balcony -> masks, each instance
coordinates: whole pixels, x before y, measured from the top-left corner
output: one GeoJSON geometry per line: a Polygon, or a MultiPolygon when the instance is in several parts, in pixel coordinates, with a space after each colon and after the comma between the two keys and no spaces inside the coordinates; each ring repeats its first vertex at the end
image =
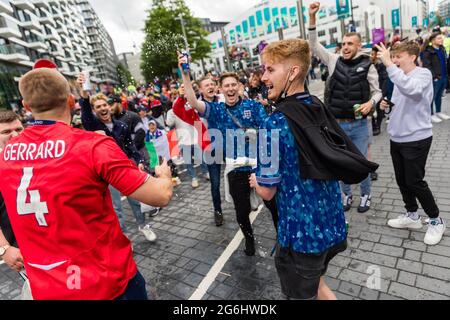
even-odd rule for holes
{"type": "Polygon", "coordinates": [[[59,41],[60,39],[60,38],[53,29],[52,29],[50,33],[48,33],[44,34],[44,39],[46,40],[50,40],[59,41]]]}
{"type": "Polygon", "coordinates": [[[0,60],[4,60],[14,62],[29,61],[30,59],[24,47],[21,46],[16,44],[3,44],[5,45],[0,45],[0,60]]]}
{"type": "Polygon", "coordinates": [[[37,7],[49,9],[49,4],[47,0],[32,0],[32,3],[37,7]]]}
{"type": "Polygon", "coordinates": [[[36,8],[30,0],[11,0],[10,2],[17,7],[23,10],[33,10],[36,8]]]}
{"type": "Polygon", "coordinates": [[[26,15],[25,18],[25,20],[20,23],[20,26],[26,29],[39,31],[41,30],[41,26],[38,17],[34,15],[26,15]]]}
{"type": "Polygon", "coordinates": [[[0,16],[0,36],[5,37],[3,38],[17,37],[21,39],[22,35],[18,27],[18,25],[15,19],[9,16],[0,16]]]}
{"type": "Polygon", "coordinates": [[[0,0],[0,13],[5,13],[12,14],[13,12],[13,10],[8,0],[0,0]]]}
{"type": "Polygon", "coordinates": [[[32,49],[38,50],[40,49],[44,50],[48,49],[48,47],[44,41],[42,37],[38,37],[36,36],[34,37],[25,37],[25,39],[24,39],[26,42],[28,47],[32,49]]]}
{"type": "Polygon", "coordinates": [[[53,26],[54,27],[56,27],[56,23],[52,17],[50,13],[47,14],[49,15],[41,15],[39,18],[39,22],[42,24],[49,24],[53,26]]]}
{"type": "Polygon", "coordinates": [[[57,30],[58,33],[61,34],[68,36],[69,34],[67,27],[64,25],[58,25],[56,30],[57,30]]]}

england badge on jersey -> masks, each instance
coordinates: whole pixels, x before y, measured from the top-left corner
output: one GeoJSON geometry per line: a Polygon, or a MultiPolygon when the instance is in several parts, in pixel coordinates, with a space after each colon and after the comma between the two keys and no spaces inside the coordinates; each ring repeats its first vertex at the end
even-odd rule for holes
{"type": "Polygon", "coordinates": [[[244,113],[244,119],[250,119],[252,118],[252,114],[251,110],[245,110],[244,113]]]}

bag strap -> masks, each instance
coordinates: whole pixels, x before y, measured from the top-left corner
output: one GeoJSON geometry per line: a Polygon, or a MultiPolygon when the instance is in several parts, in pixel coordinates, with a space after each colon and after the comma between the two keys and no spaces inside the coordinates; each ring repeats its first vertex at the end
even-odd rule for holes
{"type": "Polygon", "coordinates": [[[238,118],[231,113],[229,109],[225,106],[226,110],[226,111],[231,118],[234,123],[241,129],[245,130],[247,129],[243,126],[242,125],[238,118]]]}

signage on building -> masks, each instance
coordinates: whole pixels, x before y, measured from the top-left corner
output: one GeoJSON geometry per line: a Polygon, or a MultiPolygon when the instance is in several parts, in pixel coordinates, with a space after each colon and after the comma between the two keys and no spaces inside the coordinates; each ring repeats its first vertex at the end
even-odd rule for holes
{"type": "Polygon", "coordinates": [[[349,0],[336,0],[336,9],[338,16],[339,19],[343,19],[349,17],[350,15],[350,4],[349,0]]]}
{"type": "Polygon", "coordinates": [[[372,42],[374,45],[378,44],[386,42],[385,41],[385,30],[382,28],[372,29],[372,42]]]}
{"type": "Polygon", "coordinates": [[[418,21],[417,16],[413,16],[412,19],[412,25],[413,29],[414,27],[418,27],[418,21]]]}
{"type": "Polygon", "coordinates": [[[423,26],[426,28],[430,27],[429,26],[429,18],[424,18],[423,21],[423,26]]]}
{"type": "Polygon", "coordinates": [[[446,26],[450,26],[450,18],[446,18],[445,20],[445,24],[446,26]]]}
{"type": "Polygon", "coordinates": [[[395,28],[400,26],[400,9],[395,9],[393,10],[392,11],[392,26],[395,30],[395,28]]]}

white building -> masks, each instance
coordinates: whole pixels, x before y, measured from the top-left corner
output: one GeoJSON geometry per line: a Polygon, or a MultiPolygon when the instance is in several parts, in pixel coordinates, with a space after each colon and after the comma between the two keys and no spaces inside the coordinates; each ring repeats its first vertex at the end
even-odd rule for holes
{"type": "MultiPolygon", "coordinates": [[[[266,0],[239,15],[224,28],[228,47],[237,56],[244,57],[239,61],[233,61],[234,69],[246,68],[260,64],[259,52],[253,52],[261,41],[271,42],[279,40],[279,29],[282,29],[284,39],[300,37],[299,15],[297,10],[299,1],[293,0],[266,0]]],[[[372,43],[372,30],[376,28],[384,28],[387,41],[389,36],[393,34],[394,30],[392,22],[393,10],[400,9],[403,37],[415,37],[416,35],[413,25],[413,17],[417,17],[418,25],[422,26],[423,18],[427,16],[428,9],[427,2],[422,0],[353,0],[353,15],[357,32],[361,33],[364,43],[372,43]]],[[[345,18],[345,26],[344,30],[336,12],[336,0],[323,0],[322,8],[318,14],[317,28],[320,42],[331,49],[342,39],[344,33],[349,31],[349,26],[351,22],[351,17],[345,18]]],[[[212,45],[212,52],[209,59],[205,59],[205,67],[208,71],[212,70],[221,71],[227,70],[227,66],[221,32],[218,31],[209,35],[208,39],[212,45]]],[[[306,34],[309,22],[308,9],[313,0],[303,0],[303,8],[306,34]]],[[[203,72],[200,62],[192,66],[195,78],[200,76],[203,72]]]]}
{"type": "Polygon", "coordinates": [[[62,73],[69,77],[73,77],[87,66],[96,67],[92,80],[96,82],[109,81],[115,81],[117,77],[115,68],[117,59],[111,39],[87,0],[0,0],[0,107],[12,106],[20,98],[17,88],[17,80],[33,66],[35,61],[42,58],[47,58],[55,62],[62,73]]]}

